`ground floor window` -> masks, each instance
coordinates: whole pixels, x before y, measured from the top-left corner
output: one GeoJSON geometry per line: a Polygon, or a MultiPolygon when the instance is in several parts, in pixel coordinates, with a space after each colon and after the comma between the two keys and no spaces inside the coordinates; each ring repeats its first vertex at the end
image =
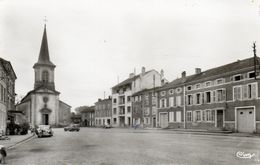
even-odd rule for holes
{"type": "Polygon", "coordinates": [[[176,113],[176,122],[181,122],[181,113],[182,112],[178,111],[176,113]]]}
{"type": "Polygon", "coordinates": [[[169,122],[174,122],[174,112],[169,112],[169,122]]]}
{"type": "Polygon", "coordinates": [[[114,118],[113,120],[115,125],[117,122],[117,118],[114,118]]]}
{"type": "Polygon", "coordinates": [[[201,121],[201,111],[195,111],[195,121],[201,121]]]}
{"type": "Polygon", "coordinates": [[[187,113],[187,121],[190,122],[192,121],[192,112],[190,111],[188,112],[187,113]]]}
{"type": "Polygon", "coordinates": [[[150,119],[151,118],[148,117],[144,118],[144,124],[150,124],[150,119]]]}

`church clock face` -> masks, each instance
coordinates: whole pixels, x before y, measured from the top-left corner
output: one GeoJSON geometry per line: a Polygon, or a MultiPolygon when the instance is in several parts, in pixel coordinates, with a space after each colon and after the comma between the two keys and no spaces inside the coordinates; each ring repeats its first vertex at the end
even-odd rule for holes
{"type": "Polygon", "coordinates": [[[43,97],[44,104],[45,103],[49,102],[48,101],[48,97],[44,96],[46,97],[43,97]]]}

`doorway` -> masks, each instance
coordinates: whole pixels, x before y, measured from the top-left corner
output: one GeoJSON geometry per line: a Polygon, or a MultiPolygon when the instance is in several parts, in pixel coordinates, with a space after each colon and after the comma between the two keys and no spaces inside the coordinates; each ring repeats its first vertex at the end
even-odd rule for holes
{"type": "Polygon", "coordinates": [[[222,128],[223,126],[223,110],[216,110],[217,116],[217,126],[218,128],[222,128]]]}
{"type": "Polygon", "coordinates": [[[43,114],[43,124],[45,125],[49,125],[49,114],[43,114]]]}
{"type": "Polygon", "coordinates": [[[155,129],[156,125],[156,117],[153,117],[153,126],[155,129]]]}

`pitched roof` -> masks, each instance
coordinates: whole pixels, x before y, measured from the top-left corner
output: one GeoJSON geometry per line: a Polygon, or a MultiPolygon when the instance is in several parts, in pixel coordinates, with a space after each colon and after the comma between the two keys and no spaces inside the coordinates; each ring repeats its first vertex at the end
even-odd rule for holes
{"type": "Polygon", "coordinates": [[[4,66],[5,71],[12,76],[13,76],[14,79],[17,79],[17,77],[10,62],[11,61],[8,61],[2,58],[0,58],[0,63],[1,61],[3,68],[4,66]]]}
{"type": "Polygon", "coordinates": [[[42,39],[40,51],[38,59],[38,62],[33,66],[40,65],[47,65],[52,67],[56,67],[55,66],[50,60],[48,47],[47,34],[46,29],[46,25],[44,28],[44,31],[42,39]]]}
{"type": "MultiPolygon", "coordinates": [[[[131,83],[136,79],[141,76],[142,73],[139,74],[134,76],[126,79],[126,80],[123,81],[111,88],[114,88],[126,85],[131,83]]],[[[144,75],[152,71],[154,69],[150,70],[144,73],[144,75]]]]}
{"type": "MultiPolygon", "coordinates": [[[[242,60],[239,60],[235,62],[224,65],[214,68],[207,70],[198,74],[194,74],[191,80],[188,80],[192,82],[193,81],[199,80],[205,78],[209,78],[213,76],[222,75],[224,73],[228,73],[236,71],[242,69],[252,67],[254,67],[254,57],[253,57],[242,60]]],[[[259,56],[258,58],[257,56],[258,65],[259,64],[260,60],[259,56]]]]}

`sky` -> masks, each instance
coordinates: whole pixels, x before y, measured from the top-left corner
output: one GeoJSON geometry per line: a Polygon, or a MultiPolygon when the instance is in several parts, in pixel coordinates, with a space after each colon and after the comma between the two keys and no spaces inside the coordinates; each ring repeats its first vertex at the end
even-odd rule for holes
{"type": "Polygon", "coordinates": [[[131,72],[140,73],[143,66],[148,70],[153,69],[159,71],[163,68],[166,80],[171,81],[180,76],[182,71],[186,71],[188,75],[195,74],[195,68],[201,68],[202,71],[247,58],[253,57],[252,44],[256,40],[256,47],[260,51],[260,0],[171,0],[0,0],[0,57],[10,61],[17,76],[16,85],[17,100],[26,95],[26,93],[33,89],[34,81],[34,71],[32,67],[38,60],[44,25],[44,17],[46,16],[47,31],[50,59],[56,65],[55,74],[55,89],[61,92],[60,99],[74,108],[85,105],[93,105],[100,98],[104,98],[104,91],[106,98],[111,92],[111,88],[119,81],[126,80],[131,72]]]}

